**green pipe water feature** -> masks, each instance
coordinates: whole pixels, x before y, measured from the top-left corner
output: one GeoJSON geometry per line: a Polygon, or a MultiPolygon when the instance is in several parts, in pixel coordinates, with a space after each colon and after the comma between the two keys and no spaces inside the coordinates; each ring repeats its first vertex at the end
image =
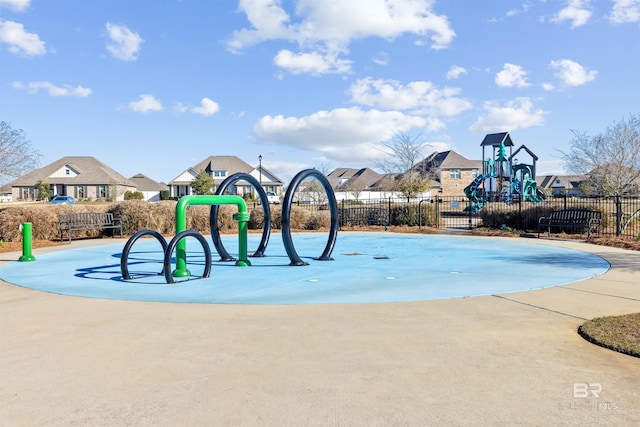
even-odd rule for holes
{"type": "MultiPolygon", "coordinates": [[[[186,230],[186,210],[189,205],[231,205],[235,204],[238,208],[238,212],[233,216],[234,220],[238,221],[239,257],[235,264],[237,266],[250,266],[251,264],[248,258],[248,246],[247,242],[248,228],[248,222],[250,218],[250,214],[247,210],[246,203],[240,196],[230,195],[194,195],[190,196],[184,196],[179,199],[176,208],[176,234],[186,230]]],[[[182,239],[176,246],[176,269],[172,272],[173,277],[186,277],[190,276],[190,272],[186,267],[186,240],[182,239]]]]}
{"type": "Polygon", "coordinates": [[[23,250],[22,252],[22,256],[20,256],[19,261],[26,262],[35,261],[35,258],[32,254],[32,223],[22,223],[19,228],[23,235],[22,239],[23,243],[22,246],[23,250]]]}

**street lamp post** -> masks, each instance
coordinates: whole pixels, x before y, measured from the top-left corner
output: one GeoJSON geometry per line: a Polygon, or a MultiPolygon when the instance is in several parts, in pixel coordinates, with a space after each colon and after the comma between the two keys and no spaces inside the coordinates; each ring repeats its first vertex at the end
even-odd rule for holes
{"type": "Polygon", "coordinates": [[[262,155],[259,155],[258,160],[259,158],[259,182],[261,188],[262,186],[262,168],[261,164],[262,160],[262,155]]]}

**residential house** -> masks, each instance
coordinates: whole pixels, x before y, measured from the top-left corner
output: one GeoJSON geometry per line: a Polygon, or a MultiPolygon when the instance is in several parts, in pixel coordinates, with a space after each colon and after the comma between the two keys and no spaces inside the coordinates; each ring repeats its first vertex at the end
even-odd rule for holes
{"type": "Polygon", "coordinates": [[[80,200],[124,200],[124,192],[129,191],[136,191],[136,185],[125,177],[93,157],[87,156],[68,156],[60,159],[48,165],[33,171],[9,183],[13,200],[36,200],[41,198],[37,191],[39,182],[49,184],[51,195],[68,195],[80,200]]]}
{"type": "MultiPolygon", "coordinates": [[[[482,170],[482,162],[478,160],[470,160],[452,150],[443,152],[434,152],[414,167],[414,171],[419,173],[423,178],[430,179],[430,188],[419,196],[423,198],[429,198],[435,190],[442,196],[466,197],[464,193],[464,188],[469,185],[482,170]]],[[[380,174],[368,168],[357,169],[349,168],[337,168],[326,176],[334,189],[337,200],[350,199],[355,199],[363,201],[385,198],[402,198],[401,194],[395,190],[397,181],[404,173],[392,174],[380,174]]]]}
{"type": "Polygon", "coordinates": [[[385,194],[381,194],[374,186],[384,175],[378,173],[371,169],[367,168],[356,169],[352,168],[337,168],[326,176],[334,190],[337,200],[370,200],[383,198],[388,196],[385,194]]]}
{"type": "Polygon", "coordinates": [[[10,202],[14,200],[13,199],[10,185],[2,185],[4,186],[0,186],[0,203],[10,202]]]}
{"type": "Polygon", "coordinates": [[[454,151],[451,150],[442,152],[434,152],[421,162],[416,165],[414,169],[424,176],[428,176],[432,177],[432,181],[431,188],[436,189],[441,196],[448,197],[465,197],[464,188],[468,186],[482,171],[482,161],[468,159],[454,151]]]}
{"type": "Polygon", "coordinates": [[[143,199],[147,201],[157,201],[161,200],[160,193],[162,191],[168,191],[169,187],[163,183],[159,183],[151,179],[144,175],[139,173],[128,179],[135,184],[138,192],[141,192],[143,195],[143,199]]]}
{"type": "MultiPolygon", "coordinates": [[[[184,171],[180,174],[168,184],[171,197],[179,197],[193,194],[191,183],[201,171],[205,171],[212,176],[217,186],[223,182],[227,177],[240,172],[249,174],[258,180],[266,192],[272,192],[278,195],[283,195],[283,182],[267,169],[260,164],[258,167],[254,167],[235,156],[210,156],[194,166],[184,171]]],[[[240,180],[228,189],[228,193],[242,196],[248,195],[255,196],[255,191],[251,185],[246,181],[240,180]]]]}
{"type": "Polygon", "coordinates": [[[543,189],[549,194],[555,197],[567,196],[572,197],[584,197],[584,194],[580,188],[580,184],[586,180],[586,176],[572,176],[550,175],[549,175],[535,177],[539,187],[543,189]]]}

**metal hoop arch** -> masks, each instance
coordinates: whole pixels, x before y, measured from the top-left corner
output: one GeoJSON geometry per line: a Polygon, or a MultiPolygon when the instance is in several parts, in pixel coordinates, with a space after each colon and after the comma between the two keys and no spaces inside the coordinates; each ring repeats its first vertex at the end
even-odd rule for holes
{"type": "MultiPolygon", "coordinates": [[[[131,236],[125,245],[122,254],[120,263],[122,276],[123,280],[131,280],[132,278],[129,273],[128,266],[128,259],[130,251],[134,243],[142,237],[145,236],[151,236],[155,238],[159,241],[162,246],[163,254],[166,253],[167,247],[168,245],[166,239],[157,231],[148,229],[144,229],[137,232],[131,236]]],[[[164,272],[164,268],[159,274],[157,275],[162,275],[164,272]]]]}
{"type": "Polygon", "coordinates": [[[169,243],[165,252],[163,266],[164,264],[164,274],[167,284],[171,284],[176,283],[172,275],[171,266],[171,260],[173,252],[180,241],[188,237],[193,237],[200,242],[203,248],[205,256],[205,267],[201,278],[206,278],[210,276],[212,260],[210,248],[205,238],[199,233],[193,230],[184,230],[176,235],[169,243]]]}
{"type": "Polygon", "coordinates": [[[338,229],[338,209],[334,191],[326,177],[322,173],[315,169],[306,169],[299,172],[292,180],[284,196],[282,208],[282,236],[284,245],[287,253],[291,261],[290,266],[303,266],[308,264],[301,259],[297,253],[294,246],[291,235],[291,223],[290,225],[292,203],[294,194],[301,182],[308,177],[314,177],[322,184],[328,199],[330,209],[331,219],[330,231],[327,243],[323,252],[316,260],[323,261],[332,260],[331,255],[336,241],[338,229]]]}
{"type": "MultiPolygon", "coordinates": [[[[264,215],[264,220],[262,237],[258,247],[251,257],[265,257],[264,253],[268,244],[271,231],[271,215],[270,208],[266,193],[256,178],[246,173],[240,172],[229,176],[220,184],[216,190],[216,195],[222,195],[229,186],[240,180],[245,180],[255,188],[260,199],[264,215]]],[[[220,238],[220,231],[218,225],[218,217],[219,205],[212,205],[210,211],[210,231],[212,240],[217,251],[223,262],[236,261],[226,250],[220,238]]]]}

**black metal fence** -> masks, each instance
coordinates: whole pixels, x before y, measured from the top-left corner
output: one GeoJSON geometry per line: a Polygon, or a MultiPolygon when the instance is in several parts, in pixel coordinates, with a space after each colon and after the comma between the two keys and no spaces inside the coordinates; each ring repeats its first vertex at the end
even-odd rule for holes
{"type": "MultiPolygon", "coordinates": [[[[508,204],[503,202],[489,202],[479,211],[474,211],[469,200],[462,197],[435,197],[435,198],[412,201],[393,199],[368,200],[363,202],[345,200],[338,202],[339,222],[341,227],[349,226],[368,225],[391,226],[391,225],[428,226],[443,228],[466,229],[482,226],[499,229],[506,228],[528,232],[537,232],[539,218],[555,210],[577,208],[589,209],[602,212],[603,222],[600,233],[605,236],[621,236],[640,239],[640,198],[611,197],[591,198],[561,197],[549,198],[537,203],[525,201],[514,201],[508,204]]],[[[301,205],[313,210],[324,209],[318,205],[301,205]]]]}

